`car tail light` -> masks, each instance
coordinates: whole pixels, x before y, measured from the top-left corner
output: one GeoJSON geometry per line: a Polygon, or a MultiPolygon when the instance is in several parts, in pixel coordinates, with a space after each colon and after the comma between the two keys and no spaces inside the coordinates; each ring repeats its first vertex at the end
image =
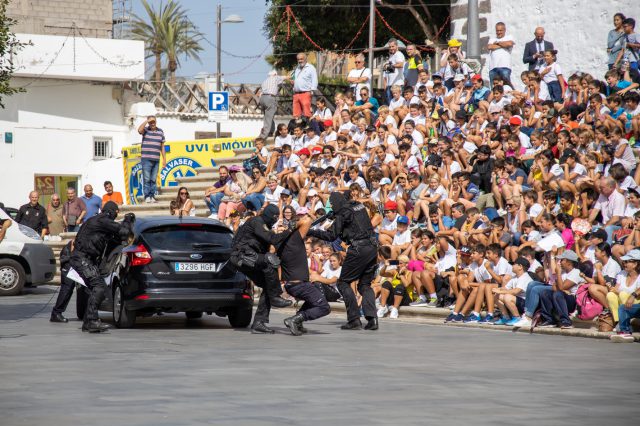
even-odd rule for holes
{"type": "Polygon", "coordinates": [[[149,299],[149,295],[145,294],[142,294],[137,296],[133,299],[138,300],[147,300],[149,299]]]}
{"type": "Polygon", "coordinates": [[[248,294],[243,294],[242,297],[244,299],[251,299],[251,296],[248,294]]]}
{"type": "Polygon", "coordinates": [[[140,244],[132,250],[128,252],[130,257],[130,266],[140,266],[148,264],[152,261],[152,257],[147,250],[144,245],[140,244]]]}

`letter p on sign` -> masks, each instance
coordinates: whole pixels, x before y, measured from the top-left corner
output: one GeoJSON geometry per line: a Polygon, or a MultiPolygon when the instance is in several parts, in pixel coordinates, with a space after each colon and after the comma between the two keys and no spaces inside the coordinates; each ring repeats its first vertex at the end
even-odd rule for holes
{"type": "Polygon", "coordinates": [[[221,121],[229,119],[229,99],[228,92],[208,92],[208,100],[209,120],[214,121],[221,121]]]}

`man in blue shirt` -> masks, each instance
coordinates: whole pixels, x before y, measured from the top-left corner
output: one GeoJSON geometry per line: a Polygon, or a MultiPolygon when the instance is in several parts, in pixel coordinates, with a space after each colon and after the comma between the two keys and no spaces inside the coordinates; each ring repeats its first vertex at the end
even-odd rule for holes
{"type": "Polygon", "coordinates": [[[86,214],[84,218],[83,222],[85,222],[90,218],[100,213],[102,204],[102,199],[98,196],[93,193],[93,189],[91,185],[88,184],[84,186],[84,194],[81,198],[84,203],[86,207],[86,214]]]}
{"type": "Polygon", "coordinates": [[[355,102],[354,106],[351,108],[352,112],[362,112],[369,125],[375,122],[378,116],[378,111],[379,105],[378,100],[374,98],[369,96],[369,89],[366,87],[361,87],[360,92],[361,100],[355,102]]]}
{"type": "Polygon", "coordinates": [[[298,65],[294,70],[292,74],[293,83],[293,117],[298,118],[305,115],[308,119],[312,116],[311,107],[311,101],[313,93],[317,89],[318,81],[317,72],[314,66],[307,62],[307,57],[305,53],[297,53],[297,59],[298,65]]]}

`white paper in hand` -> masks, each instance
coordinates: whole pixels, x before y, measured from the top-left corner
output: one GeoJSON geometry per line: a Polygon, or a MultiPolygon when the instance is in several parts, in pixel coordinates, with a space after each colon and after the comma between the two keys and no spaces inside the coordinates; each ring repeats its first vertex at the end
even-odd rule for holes
{"type": "Polygon", "coordinates": [[[80,276],[76,270],[72,268],[70,268],[68,273],[67,274],[67,278],[70,279],[75,282],[86,287],[87,287],[84,281],[80,276]]]}

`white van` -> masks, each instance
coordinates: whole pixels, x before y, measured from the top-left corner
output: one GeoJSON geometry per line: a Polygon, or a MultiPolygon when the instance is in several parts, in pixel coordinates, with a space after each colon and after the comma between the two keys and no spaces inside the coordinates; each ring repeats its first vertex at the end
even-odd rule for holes
{"type": "Polygon", "coordinates": [[[35,286],[44,284],[53,279],[56,271],[56,261],[52,249],[48,247],[36,232],[27,226],[21,225],[11,219],[9,215],[0,208],[0,218],[12,222],[0,244],[0,296],[9,296],[19,294],[25,285],[35,286]]]}

